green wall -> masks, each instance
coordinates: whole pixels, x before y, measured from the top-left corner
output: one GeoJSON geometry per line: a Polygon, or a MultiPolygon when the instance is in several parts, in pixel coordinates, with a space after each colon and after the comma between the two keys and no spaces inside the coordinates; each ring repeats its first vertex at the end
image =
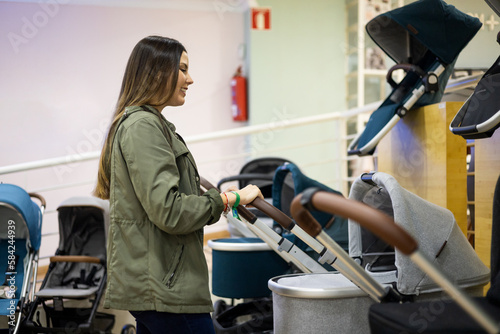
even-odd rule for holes
{"type": "Polygon", "coordinates": [[[497,34],[500,30],[500,19],[496,13],[489,7],[485,1],[481,0],[453,0],[447,2],[468,15],[474,16],[480,19],[483,24],[482,28],[478,32],[461,53],[457,59],[456,68],[489,68],[495,61],[500,53],[500,46],[496,43],[497,34]]]}
{"type": "MultiPolygon", "coordinates": [[[[306,149],[284,150],[274,154],[267,154],[268,150],[297,143],[297,139],[309,142],[324,137],[324,132],[333,134],[338,131],[337,125],[331,122],[313,127],[300,127],[286,131],[286,137],[279,128],[289,119],[345,110],[345,57],[344,50],[346,29],[344,0],[314,0],[310,1],[296,0],[261,0],[258,6],[271,8],[271,29],[263,31],[250,29],[250,12],[247,17],[247,63],[246,70],[249,82],[249,125],[276,122],[276,129],[270,133],[252,136],[248,142],[249,148],[256,156],[278,155],[289,159],[300,164],[305,164],[313,159],[317,162],[319,154],[330,159],[339,156],[338,145],[315,145],[306,149]]],[[[307,170],[312,174],[321,178],[312,167],[307,170]]]]}

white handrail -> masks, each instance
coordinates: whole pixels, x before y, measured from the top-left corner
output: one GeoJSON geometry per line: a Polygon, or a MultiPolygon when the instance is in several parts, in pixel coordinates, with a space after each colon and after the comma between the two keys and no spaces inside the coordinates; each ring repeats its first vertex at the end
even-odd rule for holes
{"type": "MultiPolygon", "coordinates": [[[[240,136],[273,130],[279,128],[281,129],[300,126],[332,120],[342,119],[367,112],[376,109],[380,103],[380,101],[357,108],[342,112],[334,112],[317,115],[309,116],[293,119],[288,119],[264,124],[254,125],[239,128],[224,130],[197,135],[189,136],[185,138],[186,143],[190,144],[194,143],[240,136]]],[[[17,172],[32,170],[60,165],[73,163],[96,159],[100,157],[100,151],[94,151],[83,153],[29,162],[0,167],[0,175],[4,175],[17,172]]]]}

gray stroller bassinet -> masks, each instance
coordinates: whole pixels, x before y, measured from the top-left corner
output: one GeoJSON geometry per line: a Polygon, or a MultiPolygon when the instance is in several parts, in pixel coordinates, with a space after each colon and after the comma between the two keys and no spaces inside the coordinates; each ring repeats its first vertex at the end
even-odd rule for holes
{"type": "MultiPolygon", "coordinates": [[[[452,213],[447,209],[440,207],[421,198],[401,187],[393,176],[380,172],[367,175],[363,175],[356,179],[352,186],[349,198],[362,202],[389,215],[413,237],[419,242],[422,252],[434,260],[435,265],[439,267],[447,276],[452,277],[457,285],[473,294],[482,294],[482,287],[489,282],[489,270],[481,261],[458,226],[452,213]]],[[[364,229],[356,222],[349,220],[349,253],[351,257],[360,259],[362,264],[368,272],[380,272],[390,266],[387,262],[383,263],[383,267],[378,267],[374,258],[394,255],[394,266],[393,270],[396,287],[399,292],[404,295],[414,296],[436,292],[442,290],[407,257],[403,256],[393,249],[387,250],[387,245],[383,244],[381,248],[370,249],[367,240],[376,240],[368,231],[364,229]]]]}

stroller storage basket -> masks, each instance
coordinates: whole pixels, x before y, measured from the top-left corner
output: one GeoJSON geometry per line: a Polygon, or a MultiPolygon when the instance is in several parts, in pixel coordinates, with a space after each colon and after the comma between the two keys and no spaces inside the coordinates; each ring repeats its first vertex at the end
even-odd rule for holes
{"type": "Polygon", "coordinates": [[[228,298],[253,298],[270,297],[270,292],[267,287],[267,282],[271,277],[283,274],[288,268],[288,264],[267,244],[258,238],[225,238],[227,239],[208,240],[208,246],[212,248],[212,261],[213,265],[212,274],[212,293],[217,296],[228,298]]]}
{"type": "Polygon", "coordinates": [[[278,334],[325,333],[367,333],[369,328],[368,323],[368,309],[375,301],[341,274],[330,272],[328,273],[302,274],[285,275],[272,278],[269,282],[269,287],[273,292],[274,328],[274,333],[278,334]]]}

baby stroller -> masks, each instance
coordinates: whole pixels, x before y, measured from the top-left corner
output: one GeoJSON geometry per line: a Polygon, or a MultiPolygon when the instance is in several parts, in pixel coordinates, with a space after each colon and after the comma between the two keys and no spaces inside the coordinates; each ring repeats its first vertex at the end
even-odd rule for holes
{"type": "MultiPolygon", "coordinates": [[[[427,256],[432,257],[445,274],[453,277],[458,285],[472,294],[481,295],[483,286],[489,282],[489,270],[482,262],[458,226],[452,213],[448,210],[433,204],[408,191],[399,185],[395,178],[382,172],[362,174],[352,185],[349,198],[366,204],[381,211],[394,218],[396,222],[412,235],[421,245],[422,250],[427,256]]],[[[394,251],[391,245],[380,242],[380,238],[376,237],[353,220],[349,220],[349,253],[351,257],[359,259],[363,267],[369,272],[386,272],[389,276],[392,272],[397,290],[411,300],[417,296],[426,298],[435,297],[442,290],[408,258],[394,251]]]]}
{"type": "MultiPolygon", "coordinates": [[[[460,109],[450,124],[450,129],[454,134],[459,135],[466,139],[478,139],[491,137],[496,129],[500,126],[500,100],[498,92],[496,91],[500,80],[500,56],[494,63],[484,74],[479,81],[472,94],[460,109]]],[[[487,0],[488,5],[500,16],[500,2],[491,0],[487,0]]],[[[497,41],[500,45],[500,31],[497,35],[497,41]]]]}
{"type": "MultiPolygon", "coordinates": [[[[221,179],[217,184],[217,188],[220,189],[222,185],[237,180],[239,189],[243,188],[249,184],[254,184],[259,187],[264,197],[270,202],[272,201],[272,191],[274,174],[277,168],[283,164],[290,162],[286,159],[277,157],[264,157],[251,160],[242,167],[239,174],[221,179]]],[[[232,236],[254,237],[255,235],[243,226],[233,221],[236,224],[231,224],[230,220],[229,229],[232,236]]],[[[250,209],[259,218],[271,226],[273,225],[272,221],[258,210],[250,209]]],[[[290,203],[293,198],[293,191],[287,184],[285,187],[291,195],[287,198],[290,203]]]]}
{"type": "MultiPolygon", "coordinates": [[[[482,327],[489,333],[499,333],[500,328],[497,322],[498,316],[498,306],[487,311],[481,307],[477,300],[470,297],[459,288],[440,269],[442,264],[440,260],[435,259],[434,254],[430,253],[428,247],[419,242],[389,216],[383,212],[358,201],[344,199],[336,195],[312,190],[309,194],[305,192],[292,201],[292,212],[298,223],[314,237],[321,237],[321,230],[319,224],[303,213],[305,207],[311,207],[323,211],[342,215],[357,222],[370,231],[398,250],[402,256],[407,257],[413,262],[451,297],[465,312],[457,313],[457,307],[447,307],[452,303],[447,299],[434,300],[425,304],[411,303],[399,303],[373,304],[370,309],[370,324],[372,333],[459,333],[483,333],[482,327]],[[439,319],[439,315],[450,310],[448,323],[442,323],[439,319]],[[477,323],[481,326],[466,332],[464,327],[456,327],[455,323],[460,323],[468,329],[477,323]],[[373,324],[373,310],[377,310],[376,315],[378,322],[373,324]],[[469,315],[465,322],[461,319],[462,315],[469,315]],[[410,327],[403,326],[410,323],[410,327]],[[472,326],[469,320],[473,320],[472,326]]],[[[422,240],[424,244],[427,240],[422,240]]]]}
{"type": "MultiPolygon", "coordinates": [[[[394,216],[401,225],[410,232],[412,236],[421,240],[422,252],[443,269],[446,275],[452,275],[456,282],[471,295],[480,295],[489,277],[489,270],[479,259],[465,237],[458,228],[451,212],[433,205],[402,189],[391,176],[381,173],[376,173],[364,181],[360,179],[354,182],[349,201],[344,200],[342,196],[312,188],[307,189],[292,202],[292,214],[299,226],[338,256],[337,262],[344,264],[340,271],[352,282],[373,299],[370,305],[368,298],[360,299],[359,294],[353,292],[348,298],[337,297],[343,289],[336,287],[332,281],[333,276],[329,277],[319,275],[294,277],[294,291],[301,290],[300,299],[309,298],[309,306],[303,308],[308,317],[324,318],[339,314],[347,309],[355,310],[368,313],[369,308],[373,301],[380,303],[409,301],[442,298],[442,287],[432,283],[432,276],[428,276],[409,261],[403,254],[391,249],[394,269],[390,267],[390,261],[372,261],[375,256],[384,256],[385,250],[370,249],[370,255],[364,252],[363,242],[374,239],[362,238],[352,225],[358,223],[349,215],[343,216],[349,219],[349,229],[350,245],[361,248],[360,254],[354,253],[346,258],[341,256],[338,244],[329,237],[308,211],[296,209],[303,206],[309,210],[325,212],[342,216],[346,213],[343,205],[337,210],[333,211],[327,206],[323,207],[310,204],[317,194],[331,194],[347,207],[349,203],[362,204],[361,208],[368,206],[373,215],[370,219],[377,220],[376,212],[385,212],[387,216],[394,216]],[[314,221],[317,225],[313,229],[302,226],[304,221],[314,221]],[[313,294],[314,290],[320,291],[326,296],[322,299],[313,294]],[[328,309],[324,307],[326,297],[331,296],[328,309]],[[367,255],[371,256],[370,261],[366,262],[367,255]]],[[[359,316],[341,327],[335,327],[339,333],[363,332],[369,329],[368,317],[359,316]]],[[[303,307],[302,302],[288,298],[287,305],[283,304],[278,314],[285,316],[297,312],[297,307],[289,306],[295,304],[303,307]]],[[[269,282],[275,287],[273,291],[290,290],[285,279],[269,282]]],[[[319,321],[309,332],[320,333],[326,329],[319,321]]],[[[300,326],[300,318],[292,320],[288,319],[287,327],[292,321],[294,330],[300,326]]],[[[332,196],[321,195],[328,198],[332,196]]]]}
{"type": "MultiPolygon", "coordinates": [[[[337,191],[307,176],[300,170],[298,166],[292,163],[285,163],[275,170],[272,192],[273,205],[278,209],[290,216],[290,205],[294,196],[311,187],[321,188],[322,190],[342,195],[337,191]]],[[[328,235],[338,243],[344,250],[348,250],[348,221],[342,217],[316,211],[311,213],[328,235]]],[[[299,238],[288,231],[284,231],[282,226],[276,221],[274,229],[301,248],[314,258],[318,260],[318,254],[299,238]]],[[[332,270],[332,267],[324,265],[326,269],[332,270]]]]}
{"type": "MultiPolygon", "coordinates": [[[[290,270],[292,264],[304,272],[327,272],[324,268],[299,248],[278,234],[267,224],[254,214],[255,210],[250,211],[241,205],[233,213],[227,215],[228,221],[236,226],[240,224],[253,233],[255,237],[235,237],[208,241],[208,245],[212,248],[213,267],[212,272],[212,293],[217,296],[232,299],[232,304],[230,308],[224,300],[217,300],[214,304],[213,322],[217,333],[265,333],[272,330],[273,322],[272,301],[269,297],[271,292],[267,289],[267,280],[274,276],[282,274],[290,270]],[[234,305],[234,299],[245,299],[242,303],[234,305]],[[241,320],[247,318],[251,320],[241,320]]],[[[257,199],[252,203],[264,215],[282,221],[290,218],[264,200],[257,199]]],[[[206,180],[202,178],[201,183],[205,189],[215,188],[206,180]]],[[[329,258],[326,253],[325,259],[329,258]]]]}
{"type": "Polygon", "coordinates": [[[46,203],[43,197],[33,193],[29,194],[18,186],[10,184],[0,184],[0,217],[2,217],[2,225],[0,229],[0,248],[2,256],[0,263],[0,269],[2,284],[0,295],[0,315],[7,318],[8,329],[1,332],[18,333],[20,324],[28,306],[33,299],[35,287],[38,263],[38,257],[41,240],[41,234],[42,218],[46,203]],[[36,204],[31,198],[37,198],[41,205],[36,204]]]}
{"type": "Polygon", "coordinates": [[[463,305],[457,302],[442,300],[430,302],[426,301],[400,305],[389,304],[373,306],[370,310],[369,315],[370,326],[373,333],[381,333],[388,334],[404,332],[409,333],[482,333],[486,332],[493,333],[498,333],[500,329],[500,277],[499,273],[500,257],[500,178],[498,178],[494,194],[493,203],[491,255],[491,285],[485,297],[474,298],[474,303],[463,305]],[[476,319],[475,312],[479,312],[493,318],[490,322],[476,319]],[[427,320],[423,315],[422,311],[427,311],[431,317],[427,320]]]}
{"type": "Polygon", "coordinates": [[[70,330],[80,333],[111,333],[115,321],[114,315],[103,313],[97,311],[106,283],[106,241],[109,219],[109,202],[92,197],[73,197],[62,202],[58,209],[59,231],[59,245],[55,255],[50,258],[50,263],[47,273],[22,325],[22,333],[51,333],[66,332],[70,330]],[[43,312],[46,318],[41,320],[43,312]]]}
{"type": "Polygon", "coordinates": [[[378,143],[412,108],[436,103],[441,100],[447,82],[459,54],[466,45],[475,35],[482,25],[478,19],[465,14],[441,0],[420,0],[382,14],[369,21],[366,27],[368,34],[374,41],[396,64],[387,72],[387,80],[393,90],[379,108],[373,112],[368,121],[364,130],[349,144],[348,155],[368,155],[373,154],[378,143]],[[399,69],[405,70],[406,75],[398,84],[392,78],[393,72],[399,69]]]}

